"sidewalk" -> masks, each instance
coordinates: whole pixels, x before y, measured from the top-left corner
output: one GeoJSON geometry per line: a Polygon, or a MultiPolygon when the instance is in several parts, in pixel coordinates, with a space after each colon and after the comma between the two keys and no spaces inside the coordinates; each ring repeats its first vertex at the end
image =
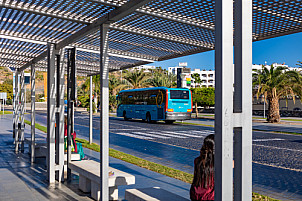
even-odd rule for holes
{"type": "MultiPolygon", "coordinates": [[[[35,164],[31,165],[29,155],[26,148],[24,153],[15,154],[12,135],[12,115],[1,115],[0,118],[0,180],[0,200],[29,200],[27,201],[38,200],[92,200],[89,194],[82,193],[78,188],[78,176],[73,174],[73,180],[70,184],[64,183],[48,186],[46,178],[46,167],[42,164],[35,164]]],[[[127,186],[119,186],[119,200],[124,200],[125,189],[132,188],[160,187],[183,197],[189,198],[189,192],[190,184],[162,175],[110,157],[110,166],[132,174],[136,177],[136,184],[127,186]]],[[[99,160],[100,153],[85,149],[84,152],[89,159],[99,160]]],[[[30,126],[27,125],[25,129],[25,137],[30,137],[30,126]]],[[[36,129],[36,132],[39,137],[45,136],[45,134],[36,129]]]]}

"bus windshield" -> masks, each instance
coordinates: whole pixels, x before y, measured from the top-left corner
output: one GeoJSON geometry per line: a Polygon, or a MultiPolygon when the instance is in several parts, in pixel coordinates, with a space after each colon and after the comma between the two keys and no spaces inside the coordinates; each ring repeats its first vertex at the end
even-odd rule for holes
{"type": "Polygon", "coordinates": [[[179,90],[170,90],[170,98],[173,99],[189,99],[189,91],[179,90]]]}

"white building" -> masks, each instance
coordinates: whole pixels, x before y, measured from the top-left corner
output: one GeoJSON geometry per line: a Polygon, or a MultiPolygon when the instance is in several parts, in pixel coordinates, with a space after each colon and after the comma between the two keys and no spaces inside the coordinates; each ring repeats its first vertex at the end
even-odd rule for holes
{"type": "MultiPolygon", "coordinates": [[[[211,70],[206,70],[194,69],[194,71],[191,70],[191,73],[182,73],[182,84],[181,86],[185,88],[195,87],[199,86],[204,87],[214,87],[215,85],[215,71],[211,70]],[[192,75],[196,73],[199,74],[201,82],[196,84],[195,79],[192,78],[192,75]],[[191,82],[190,86],[186,83],[191,82]]],[[[175,75],[177,74],[177,70],[178,68],[182,69],[182,68],[186,67],[185,63],[180,63],[180,65],[175,67],[168,67],[168,73],[171,73],[175,75]]]]}
{"type": "MultiPolygon", "coordinates": [[[[195,69],[192,71],[191,69],[191,73],[182,73],[182,84],[181,86],[185,88],[198,87],[198,86],[203,87],[215,87],[215,71],[213,70],[205,70],[195,69]],[[200,77],[201,82],[200,83],[196,83],[192,76],[192,75],[196,73],[198,73],[200,77]],[[187,84],[190,82],[191,82],[191,84],[187,84]]],[[[188,64],[186,63],[179,63],[179,66],[173,67],[168,67],[168,73],[171,73],[175,75],[177,74],[177,69],[179,68],[181,69],[187,66],[182,64],[188,64]]],[[[296,70],[299,69],[294,67],[290,67],[287,65],[283,64],[273,63],[272,66],[276,67],[281,66],[288,67],[288,70],[296,70]]],[[[261,64],[257,65],[258,64],[253,64],[252,69],[260,70],[262,69],[262,65],[261,64]]],[[[271,65],[264,65],[269,69],[270,69],[271,65]]]]}
{"type": "Polygon", "coordinates": [[[134,67],[133,69],[141,71],[139,70],[143,70],[145,72],[150,72],[151,69],[156,69],[156,67],[154,66],[145,65],[141,65],[141,66],[134,67]]]}

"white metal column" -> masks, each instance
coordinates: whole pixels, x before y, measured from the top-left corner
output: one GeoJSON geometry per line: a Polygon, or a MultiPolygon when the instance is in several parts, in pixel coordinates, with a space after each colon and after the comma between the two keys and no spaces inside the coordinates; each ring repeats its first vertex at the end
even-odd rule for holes
{"type": "Polygon", "coordinates": [[[24,71],[21,71],[21,76],[20,80],[21,88],[21,112],[20,110],[21,114],[20,113],[21,117],[21,134],[20,138],[21,142],[20,141],[21,145],[21,151],[23,154],[24,150],[24,109],[25,93],[25,84],[24,71]]]}
{"type": "Polygon", "coordinates": [[[58,128],[57,131],[56,140],[57,144],[56,149],[56,164],[57,166],[56,171],[57,169],[56,179],[60,182],[64,180],[64,133],[65,129],[64,124],[64,103],[65,81],[65,73],[64,54],[65,50],[61,48],[60,53],[56,55],[57,59],[56,71],[57,86],[56,103],[58,119],[56,120],[58,128]]]}
{"type": "Polygon", "coordinates": [[[101,86],[100,103],[101,108],[100,117],[100,126],[101,130],[100,135],[100,147],[101,145],[100,159],[101,163],[100,164],[101,179],[100,184],[100,196],[101,196],[100,200],[105,201],[109,200],[108,174],[109,164],[109,74],[108,63],[109,59],[108,54],[108,32],[109,24],[102,24],[100,28],[100,58],[100,88],[101,86]]]}
{"type": "Polygon", "coordinates": [[[48,43],[47,47],[48,51],[47,64],[47,164],[48,180],[50,184],[55,182],[55,45],[53,44],[48,43]]]}
{"type": "Polygon", "coordinates": [[[34,163],[35,161],[35,66],[33,63],[31,66],[31,163],[34,163]]]}
{"type": "Polygon", "coordinates": [[[215,134],[215,201],[228,201],[233,200],[233,124],[232,120],[233,114],[233,40],[233,0],[216,0],[215,5],[215,66],[215,134]]]}
{"type": "Polygon", "coordinates": [[[243,200],[245,201],[252,200],[252,125],[252,0],[236,0],[234,4],[235,29],[234,33],[235,47],[234,51],[235,71],[234,96],[234,113],[236,122],[234,122],[234,160],[235,164],[234,173],[234,200],[237,201],[243,200]]]}
{"type": "Polygon", "coordinates": [[[89,118],[89,143],[91,144],[93,140],[93,113],[92,98],[92,76],[90,76],[90,103],[89,118]]]}
{"type": "Polygon", "coordinates": [[[18,71],[16,71],[15,76],[15,150],[16,154],[18,152],[19,140],[19,126],[18,128],[19,120],[19,75],[18,71]]]}

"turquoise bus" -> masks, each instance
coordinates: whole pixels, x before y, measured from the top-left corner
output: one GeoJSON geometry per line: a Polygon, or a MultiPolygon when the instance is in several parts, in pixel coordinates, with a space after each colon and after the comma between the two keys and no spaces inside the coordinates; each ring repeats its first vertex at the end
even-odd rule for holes
{"type": "Polygon", "coordinates": [[[146,88],[127,90],[121,90],[117,96],[118,105],[117,112],[117,117],[122,117],[126,120],[133,118],[140,119],[144,121],[150,122],[162,120],[168,123],[172,123],[177,120],[187,120],[191,119],[192,107],[192,95],[190,89],[180,88],[155,87],[151,88],[146,88]]]}

